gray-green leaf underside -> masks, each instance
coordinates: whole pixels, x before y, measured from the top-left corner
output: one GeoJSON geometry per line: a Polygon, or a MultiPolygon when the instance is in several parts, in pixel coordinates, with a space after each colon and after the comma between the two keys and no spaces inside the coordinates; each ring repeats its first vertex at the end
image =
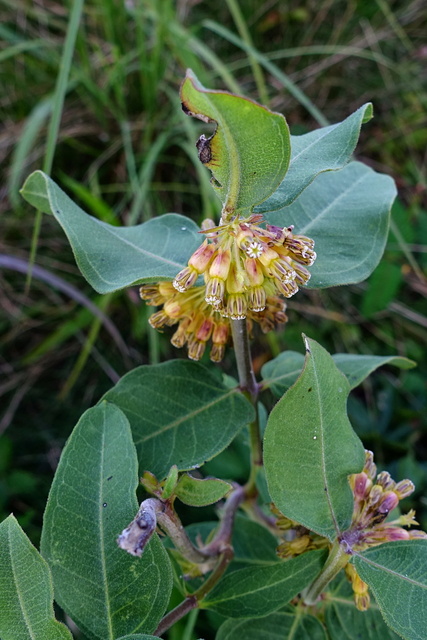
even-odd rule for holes
{"type": "MultiPolygon", "coordinates": [[[[346,376],[352,390],[356,387],[380,366],[391,365],[404,370],[415,367],[416,363],[406,358],[398,356],[383,356],[348,354],[334,354],[332,358],[338,368],[346,376]]],[[[271,389],[272,393],[278,397],[282,396],[287,389],[292,386],[300,374],[304,363],[304,356],[300,352],[286,351],[264,365],[261,370],[261,375],[264,381],[263,387],[271,389]]]]}
{"type": "Polygon", "coordinates": [[[289,611],[279,612],[272,614],[262,618],[237,620],[233,619],[227,620],[218,630],[215,640],[324,640],[328,640],[323,626],[318,619],[310,615],[296,615],[289,606],[289,611]]]}
{"type": "Polygon", "coordinates": [[[289,206],[282,210],[265,214],[267,222],[280,226],[295,225],[294,232],[314,239],[317,258],[310,270],[311,278],[307,286],[311,288],[321,288],[359,282],[367,278],[377,265],[382,255],[387,238],[391,206],[396,194],[396,188],[392,179],[385,175],[377,173],[362,163],[352,162],[339,171],[322,174],[289,206]]]}
{"type": "Polygon", "coordinates": [[[12,514],[0,524],[0,635],[3,640],[73,640],[70,632],[65,626],[54,619],[53,598],[53,587],[49,569],[46,562],[30,542],[12,514]]]}
{"type": "Polygon", "coordinates": [[[325,624],[327,628],[330,640],[369,640],[398,640],[398,636],[387,626],[383,619],[379,609],[374,600],[372,600],[369,609],[363,612],[357,610],[354,601],[352,588],[346,577],[341,574],[342,578],[337,578],[330,587],[324,601],[325,605],[325,624]]]}
{"type": "Polygon", "coordinates": [[[276,211],[290,205],[299,195],[320,173],[342,169],[350,160],[358,140],[362,124],[368,121],[372,116],[372,105],[368,102],[340,123],[318,129],[312,132],[298,136],[291,136],[291,156],[289,168],[285,177],[276,191],[263,203],[256,208],[256,212],[267,212],[276,211]]]}
{"type": "Polygon", "coordinates": [[[116,538],[134,517],[138,508],[135,492],[138,484],[137,458],[128,421],[122,412],[113,405],[105,402],[85,412],[71,435],[63,452],[52,486],[44,518],[41,549],[52,571],[56,600],[90,639],[111,640],[129,633],[154,631],[168,603],[172,581],[170,562],[164,549],[156,536],[150,541],[141,558],[133,557],[117,547],[116,538]]]}
{"type": "Polygon", "coordinates": [[[156,365],[138,367],[124,376],[104,397],[121,408],[129,420],[138,453],[141,471],[149,470],[160,479],[166,476],[171,466],[176,465],[181,472],[201,465],[225,449],[241,428],[253,419],[253,409],[251,405],[237,388],[231,389],[224,386],[213,373],[201,364],[182,360],[175,360],[156,365]]]}
{"type": "Polygon", "coordinates": [[[386,622],[392,629],[406,640],[425,640],[427,632],[427,540],[411,540],[405,541],[392,542],[370,549],[355,557],[355,566],[360,576],[369,586],[373,592],[386,622]]]}
{"type": "Polygon", "coordinates": [[[347,475],[361,471],[365,459],[363,446],[353,430],[347,417],[346,404],[350,386],[346,378],[337,368],[331,356],[314,340],[306,339],[307,354],[303,370],[299,378],[276,405],[270,415],[265,432],[264,445],[265,472],[271,497],[276,506],[287,516],[323,536],[333,539],[350,524],[353,507],[353,498],[347,475]]]}
{"type": "Polygon", "coordinates": [[[24,198],[31,204],[44,212],[53,214],[67,235],[81,273],[97,292],[106,293],[139,283],[172,280],[202,241],[197,225],[191,219],[175,214],[167,214],[152,219],[145,223],[131,227],[116,227],[101,221],[87,214],[79,207],[45,174],[40,171],[36,171],[28,177],[21,192],[24,198]]]}
{"type": "Polygon", "coordinates": [[[252,566],[232,572],[224,577],[205,598],[199,605],[203,608],[209,608],[226,617],[243,618],[262,617],[282,607],[314,579],[319,572],[325,560],[325,551],[313,551],[290,560],[266,565],[252,566]]]}

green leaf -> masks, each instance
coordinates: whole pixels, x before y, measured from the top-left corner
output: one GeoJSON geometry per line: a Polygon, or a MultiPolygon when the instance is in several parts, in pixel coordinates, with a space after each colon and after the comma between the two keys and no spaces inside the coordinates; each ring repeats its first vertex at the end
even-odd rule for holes
{"type": "Polygon", "coordinates": [[[273,614],[259,619],[249,619],[239,620],[231,619],[226,621],[220,628],[216,636],[215,640],[261,640],[304,640],[328,640],[323,626],[317,618],[308,614],[298,615],[290,611],[273,614]]]}
{"type": "Polygon", "coordinates": [[[383,253],[387,237],[391,206],[396,193],[395,184],[390,177],[377,173],[365,165],[357,162],[352,162],[339,171],[322,174],[308,187],[294,203],[279,212],[269,213],[265,216],[269,223],[282,226],[295,225],[295,233],[306,235],[315,240],[316,246],[317,258],[310,270],[311,278],[308,284],[309,288],[321,288],[359,282],[367,278],[377,265],[383,253]]]}
{"type": "Polygon", "coordinates": [[[181,476],[175,491],[175,495],[185,504],[192,506],[204,506],[214,504],[223,498],[233,488],[230,483],[214,478],[197,479],[187,474],[181,476]]]}
{"type": "MultiPolygon", "coordinates": [[[[246,566],[250,564],[257,565],[276,564],[282,562],[279,558],[276,553],[278,542],[275,536],[263,526],[253,521],[242,515],[237,514],[233,528],[232,539],[232,545],[234,553],[233,559],[233,563],[243,564],[246,566]]],[[[218,528],[218,522],[205,522],[195,523],[186,527],[186,531],[192,541],[195,543],[200,539],[206,544],[211,540],[213,532],[218,528]]]]}
{"type": "Polygon", "coordinates": [[[298,136],[291,136],[291,158],[288,172],[276,192],[261,205],[257,207],[257,211],[264,212],[276,211],[290,205],[300,194],[320,173],[342,169],[351,159],[359,137],[362,124],[370,120],[373,114],[372,103],[367,103],[340,123],[318,129],[312,132],[298,136]]]}
{"type": "Polygon", "coordinates": [[[87,411],[77,424],[64,449],[52,486],[44,518],[41,549],[51,568],[57,601],[89,638],[112,640],[124,634],[154,631],[168,603],[172,581],[170,562],[157,536],[151,540],[141,558],[135,558],[119,549],[116,542],[117,535],[133,518],[138,508],[135,492],[138,485],[137,460],[128,420],[117,407],[106,402],[87,411]]]}
{"type": "Polygon", "coordinates": [[[77,264],[82,274],[95,290],[101,293],[106,293],[139,283],[163,280],[172,280],[187,262],[190,256],[201,243],[197,225],[188,218],[175,214],[167,214],[133,227],[115,227],[90,216],[81,209],[44,173],[37,171],[28,176],[21,192],[23,197],[31,204],[44,212],[53,214],[62,227],[67,236],[74,253],[77,264]]]}
{"type": "Polygon", "coordinates": [[[312,581],[319,572],[325,559],[325,553],[322,549],[306,553],[296,558],[282,562],[269,564],[265,566],[253,566],[238,570],[226,575],[200,603],[200,608],[207,608],[227,617],[240,618],[262,617],[282,607],[312,581]]]}
{"type": "MultiPolygon", "coordinates": [[[[417,366],[413,360],[398,356],[381,356],[350,354],[334,354],[332,357],[337,367],[347,377],[351,390],[356,387],[373,372],[380,367],[386,365],[392,365],[405,370],[417,366]]],[[[304,356],[298,352],[286,351],[264,365],[261,370],[261,375],[264,381],[263,388],[270,388],[274,395],[281,397],[286,390],[293,385],[300,374],[304,363],[304,356]]]]}
{"type": "Polygon", "coordinates": [[[270,196],[282,182],[288,168],[290,156],[290,141],[289,130],[284,117],[248,99],[225,92],[206,90],[191,71],[188,71],[181,88],[181,98],[185,112],[207,123],[216,123],[215,134],[210,138],[203,137],[198,143],[200,160],[213,172],[212,186],[223,203],[225,211],[240,213],[247,212],[270,196]]]}
{"type": "Polygon", "coordinates": [[[360,576],[369,586],[372,590],[386,622],[397,633],[407,640],[425,640],[427,625],[427,540],[412,540],[392,542],[370,549],[355,557],[354,563],[360,576]]]}
{"type": "Polygon", "coordinates": [[[333,359],[336,365],[346,376],[352,390],[356,387],[373,372],[380,367],[387,365],[391,365],[403,370],[411,369],[416,366],[415,362],[404,357],[396,356],[378,356],[368,355],[346,354],[334,354],[333,359]]]}
{"type": "Polygon", "coordinates": [[[237,388],[229,389],[220,382],[217,377],[201,364],[184,360],[175,360],[157,365],[138,367],[124,376],[104,397],[121,408],[129,420],[139,457],[141,471],[148,470],[160,479],[164,478],[173,464],[181,471],[188,470],[201,465],[225,449],[241,428],[253,419],[253,409],[251,405],[237,388]]]}
{"type": "Polygon", "coordinates": [[[54,619],[52,581],[47,564],[30,542],[12,514],[0,524],[0,633],[2,640],[73,640],[70,632],[65,626],[54,619]]]}
{"type": "Polygon", "coordinates": [[[284,351],[275,358],[263,365],[261,369],[261,377],[264,379],[263,388],[269,388],[276,397],[281,397],[286,390],[294,384],[301,372],[305,360],[304,355],[298,352],[290,351],[284,351]]]}
{"type": "Polygon", "coordinates": [[[276,537],[268,530],[263,526],[240,515],[236,516],[232,539],[232,544],[234,552],[233,562],[249,564],[257,564],[276,563],[281,562],[276,553],[278,543],[276,537]]]}
{"type": "Polygon", "coordinates": [[[162,640],[157,636],[155,636],[143,634],[134,634],[130,635],[127,635],[117,639],[118,640],[162,640]]]}
{"type": "Polygon", "coordinates": [[[354,602],[352,587],[346,578],[342,578],[335,581],[323,601],[325,608],[325,623],[331,640],[362,640],[398,640],[398,636],[386,625],[375,602],[371,602],[370,608],[366,611],[362,612],[356,609],[354,602]]]}
{"type": "Polygon", "coordinates": [[[315,341],[306,338],[307,355],[301,376],[276,405],[270,415],[265,432],[264,447],[265,470],[270,494],[274,503],[285,515],[318,533],[333,540],[339,532],[345,530],[350,524],[353,507],[353,498],[347,475],[359,472],[363,468],[365,457],[363,445],[354,432],[347,417],[346,404],[350,386],[346,378],[337,368],[331,356],[315,341]]]}

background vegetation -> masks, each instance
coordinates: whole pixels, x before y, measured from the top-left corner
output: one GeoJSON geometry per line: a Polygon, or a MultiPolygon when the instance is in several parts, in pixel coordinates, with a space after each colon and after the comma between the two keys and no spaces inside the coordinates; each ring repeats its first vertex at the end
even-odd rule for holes
{"type": "MultiPolygon", "coordinates": [[[[307,0],[252,0],[211,3],[192,0],[77,0],[73,2],[0,0],[1,127],[0,132],[1,189],[0,212],[0,510],[2,517],[13,511],[32,540],[37,543],[47,494],[63,443],[82,412],[94,403],[123,374],[137,365],[183,356],[147,326],[148,310],[132,289],[108,296],[97,296],[79,274],[66,238],[54,220],[45,216],[38,231],[33,210],[19,197],[19,188],[31,170],[51,167],[51,176],[89,213],[113,224],[135,224],[166,212],[184,213],[198,221],[218,213],[219,204],[209,186],[209,172],[198,162],[195,141],[204,128],[182,114],[177,93],[187,67],[191,67],[206,86],[244,94],[286,115],[293,134],[303,133],[323,124],[340,121],[366,101],[374,102],[375,119],[363,128],[356,158],[394,177],[399,189],[387,250],[380,266],[364,285],[301,293],[289,301],[289,322],[286,329],[268,337],[255,334],[253,348],[257,368],[284,349],[303,351],[301,332],[305,332],[332,352],[399,354],[416,360],[419,368],[405,372],[386,370],[375,374],[351,396],[350,417],[358,433],[396,480],[409,476],[418,485],[410,506],[416,506],[422,528],[427,529],[427,444],[426,357],[427,331],[427,224],[426,199],[427,96],[427,8],[423,0],[307,0]],[[27,271],[36,251],[31,283],[27,271]]],[[[238,478],[246,471],[241,442],[214,461],[222,466],[222,475],[238,478]]],[[[222,370],[234,375],[233,355],[230,349],[222,370]]]]}

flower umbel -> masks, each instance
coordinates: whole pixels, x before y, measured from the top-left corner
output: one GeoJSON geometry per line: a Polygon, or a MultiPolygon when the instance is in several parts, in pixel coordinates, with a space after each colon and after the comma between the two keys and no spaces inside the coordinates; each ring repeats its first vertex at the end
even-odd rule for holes
{"type": "Polygon", "coordinates": [[[238,219],[215,228],[212,221],[206,220],[202,226],[207,238],[191,257],[186,267],[178,273],[173,282],[175,289],[182,293],[193,287],[200,275],[204,276],[206,288],[205,301],[223,316],[233,319],[244,319],[252,314],[261,313],[266,307],[268,298],[280,296],[287,298],[295,294],[310,278],[310,274],[306,267],[312,265],[316,257],[314,250],[314,241],[304,235],[294,235],[292,226],[283,228],[267,224],[265,229],[258,225],[262,222],[262,215],[253,215],[246,219],[238,219]]]}
{"type": "MultiPolygon", "coordinates": [[[[365,451],[365,466],[361,473],[350,475],[350,485],[353,491],[354,499],[354,506],[351,527],[341,535],[341,544],[348,545],[349,551],[362,551],[369,547],[397,540],[427,539],[427,534],[419,530],[409,530],[402,528],[418,524],[415,518],[415,511],[413,510],[390,521],[386,521],[387,515],[397,507],[400,501],[413,493],[415,486],[410,480],[403,480],[396,483],[386,470],[377,475],[377,469],[371,451],[365,451]]],[[[356,607],[364,612],[369,606],[369,599],[368,586],[360,578],[353,565],[347,565],[346,572],[353,586],[356,607]]]]}
{"type": "MultiPolygon", "coordinates": [[[[150,305],[159,306],[163,304],[163,308],[152,315],[149,320],[150,325],[154,328],[161,330],[166,326],[179,325],[171,339],[171,343],[178,348],[187,345],[189,359],[199,360],[204,353],[207,343],[211,341],[210,359],[215,362],[219,362],[223,359],[225,348],[231,333],[230,319],[223,317],[216,308],[206,302],[206,286],[197,286],[179,293],[170,282],[162,282],[158,284],[145,284],[140,287],[140,297],[150,305]]],[[[274,296],[266,298],[264,311],[255,313],[249,309],[248,316],[248,325],[250,331],[254,321],[260,324],[262,330],[265,334],[277,324],[287,322],[287,317],[285,313],[286,305],[283,300],[274,296]]]]}

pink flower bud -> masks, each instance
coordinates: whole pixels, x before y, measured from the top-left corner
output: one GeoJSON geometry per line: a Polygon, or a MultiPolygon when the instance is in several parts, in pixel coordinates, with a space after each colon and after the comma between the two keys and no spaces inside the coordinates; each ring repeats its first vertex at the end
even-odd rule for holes
{"type": "Polygon", "coordinates": [[[369,491],[372,485],[372,483],[368,477],[364,472],[355,475],[352,481],[354,485],[353,493],[356,500],[362,500],[366,498],[369,491]]]}
{"type": "Polygon", "coordinates": [[[209,244],[206,239],[199,248],[193,253],[188,262],[188,265],[193,267],[199,274],[203,273],[207,268],[216,250],[215,245],[209,244]]]}
{"type": "Polygon", "coordinates": [[[396,508],[399,502],[398,496],[392,491],[385,493],[378,508],[378,512],[383,514],[387,514],[391,511],[396,508]]]}
{"type": "Polygon", "coordinates": [[[231,261],[231,256],[229,250],[218,250],[210,266],[209,271],[209,276],[213,278],[215,277],[221,279],[225,281],[227,278],[229,273],[231,261]]]}

